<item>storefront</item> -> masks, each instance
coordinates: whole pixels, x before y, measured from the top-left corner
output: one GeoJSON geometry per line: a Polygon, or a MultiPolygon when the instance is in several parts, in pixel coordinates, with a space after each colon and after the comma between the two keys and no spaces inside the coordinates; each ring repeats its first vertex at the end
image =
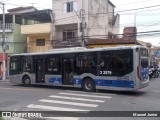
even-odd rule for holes
{"type": "MultiPolygon", "coordinates": [[[[3,72],[3,55],[4,54],[0,53],[0,78],[2,78],[3,72]]],[[[7,68],[8,64],[7,66],[8,62],[8,54],[6,52],[5,57],[6,67],[7,68]]],[[[6,68],[6,74],[7,72],[8,74],[7,70],[6,68]]]]}

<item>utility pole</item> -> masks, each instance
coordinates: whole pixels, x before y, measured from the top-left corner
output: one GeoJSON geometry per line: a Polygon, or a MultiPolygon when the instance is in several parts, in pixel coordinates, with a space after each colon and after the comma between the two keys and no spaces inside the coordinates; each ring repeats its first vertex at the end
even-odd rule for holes
{"type": "Polygon", "coordinates": [[[81,24],[82,36],[81,34],[82,38],[82,47],[85,47],[85,36],[84,38],[85,34],[84,29],[86,27],[85,22],[85,18],[84,13],[85,15],[84,4],[84,0],[82,0],[82,8],[80,14],[81,12],[80,18],[81,16],[81,24]]]}
{"type": "Polygon", "coordinates": [[[1,80],[5,80],[6,78],[6,61],[5,60],[6,56],[5,55],[6,50],[5,46],[6,48],[5,39],[5,4],[0,2],[0,3],[3,7],[2,6],[3,14],[3,28],[2,41],[2,46],[3,60],[3,79],[1,80]]]}
{"type": "Polygon", "coordinates": [[[135,11],[134,18],[134,27],[136,27],[136,25],[137,13],[135,11]]]}

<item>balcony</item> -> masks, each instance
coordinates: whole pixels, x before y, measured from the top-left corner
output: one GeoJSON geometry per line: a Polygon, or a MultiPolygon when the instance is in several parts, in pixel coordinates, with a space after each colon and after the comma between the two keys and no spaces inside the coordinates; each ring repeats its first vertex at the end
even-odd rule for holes
{"type": "Polygon", "coordinates": [[[72,47],[81,47],[82,45],[82,43],[79,39],[78,41],[72,40],[63,41],[62,39],[62,41],[58,40],[54,40],[53,42],[52,40],[52,44],[53,48],[59,48],[72,47]]]}
{"type": "Polygon", "coordinates": [[[51,25],[53,24],[49,23],[44,23],[42,24],[25,25],[22,25],[21,28],[21,34],[36,34],[47,33],[51,33],[51,25]]]}
{"type": "MultiPolygon", "coordinates": [[[[13,30],[13,24],[11,23],[5,23],[5,32],[12,32],[13,30]]],[[[0,33],[3,32],[3,24],[4,23],[0,22],[0,33]]]]}

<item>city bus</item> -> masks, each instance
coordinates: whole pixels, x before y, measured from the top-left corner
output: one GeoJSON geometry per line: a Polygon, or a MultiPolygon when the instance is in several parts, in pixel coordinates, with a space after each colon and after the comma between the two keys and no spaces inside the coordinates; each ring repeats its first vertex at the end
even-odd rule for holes
{"type": "Polygon", "coordinates": [[[10,65],[9,70],[10,78],[10,82],[14,84],[21,84],[26,86],[33,85],[40,85],[61,86],[66,86],[78,88],[82,88],[85,91],[95,91],[96,89],[113,90],[119,90],[136,91],[149,85],[148,68],[148,53],[147,49],[141,46],[120,46],[118,47],[96,48],[89,49],[82,47],[68,48],[58,49],[54,49],[47,52],[30,53],[16,54],[10,56],[10,65]]]}

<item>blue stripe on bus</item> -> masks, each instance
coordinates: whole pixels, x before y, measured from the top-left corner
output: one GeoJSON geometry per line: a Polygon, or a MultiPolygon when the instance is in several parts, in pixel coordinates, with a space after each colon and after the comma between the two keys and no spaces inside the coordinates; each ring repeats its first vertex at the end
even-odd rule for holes
{"type": "MultiPolygon", "coordinates": [[[[133,88],[134,86],[134,82],[133,81],[119,80],[102,80],[98,79],[100,80],[95,80],[96,87],[97,86],[107,86],[116,87],[120,87],[133,88]]],[[[52,83],[61,84],[62,82],[62,78],[52,78],[54,77],[50,78],[49,83],[51,83],[54,84],[52,83]]],[[[74,80],[74,84],[77,85],[81,85],[82,79],[78,78],[77,78],[75,79],[74,80]]]]}
{"type": "MultiPolygon", "coordinates": [[[[134,82],[130,80],[131,81],[121,80],[95,80],[96,87],[97,86],[105,86],[120,87],[133,88],[134,86],[134,82]]],[[[82,80],[78,78],[74,79],[74,84],[77,85],[81,85],[81,82],[82,80]]]]}
{"type": "Polygon", "coordinates": [[[52,77],[49,79],[49,83],[53,83],[60,84],[62,83],[62,78],[52,77]]]}
{"type": "Polygon", "coordinates": [[[82,79],[78,78],[77,78],[75,79],[74,80],[74,84],[79,85],[81,85],[82,79]]]}
{"type": "Polygon", "coordinates": [[[133,81],[119,80],[95,80],[96,87],[97,86],[107,86],[118,87],[122,87],[133,88],[134,86],[134,82],[133,81]]]}

